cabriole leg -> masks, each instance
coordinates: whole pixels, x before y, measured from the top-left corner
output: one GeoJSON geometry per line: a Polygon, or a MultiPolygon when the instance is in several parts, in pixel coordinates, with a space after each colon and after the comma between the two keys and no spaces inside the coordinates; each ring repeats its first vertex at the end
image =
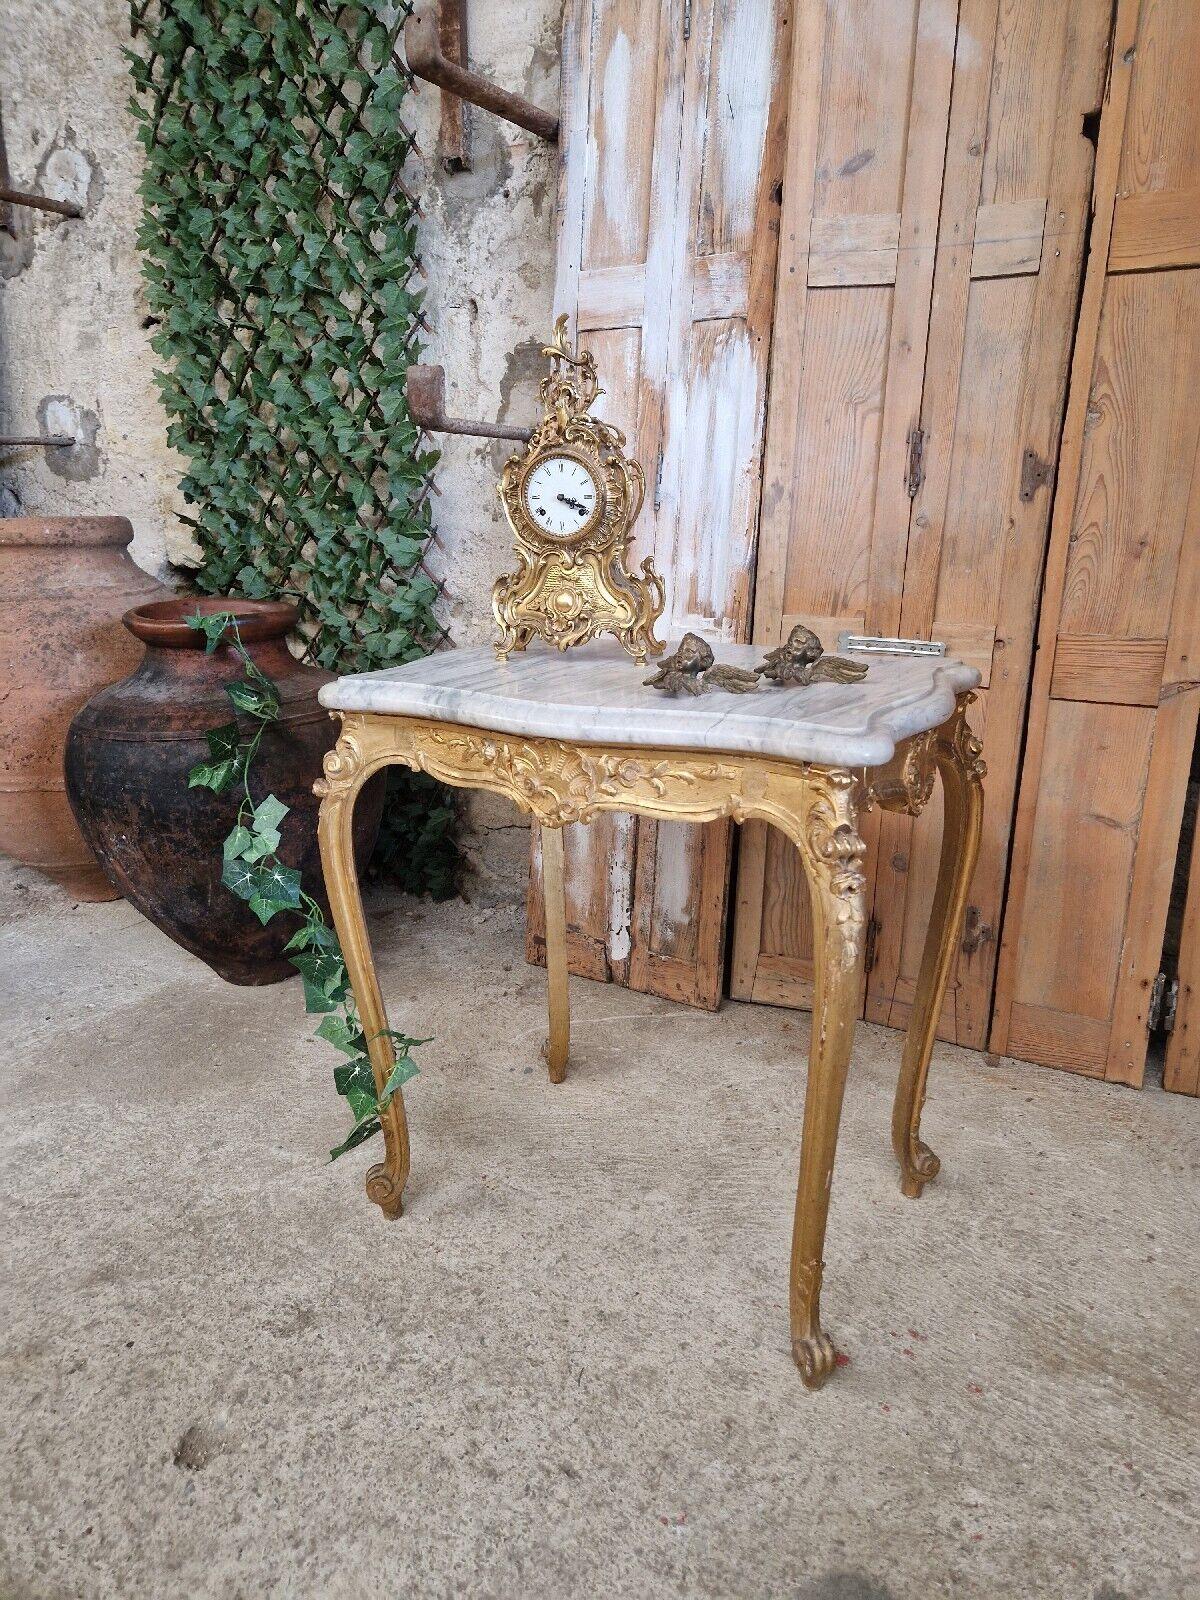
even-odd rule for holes
{"type": "Polygon", "coordinates": [[[901,1170],[901,1190],[909,1198],[919,1197],[926,1183],[936,1176],[941,1162],[920,1137],[920,1119],[925,1100],[929,1063],[980,844],[985,766],[980,757],[982,745],[966,723],[966,710],[974,696],[961,696],[955,714],[939,731],[933,751],[943,784],[944,816],[939,872],[893,1108],[892,1142],[901,1170]]]}
{"type": "Polygon", "coordinates": [[[841,1110],[862,981],[865,926],[864,878],[860,862],[865,849],[857,830],[856,780],[841,769],[814,769],[806,782],[799,828],[794,835],[803,860],[810,891],[814,931],[814,1002],[801,1157],[791,1253],[790,1304],[792,1354],[807,1388],[819,1388],[833,1369],[836,1353],[832,1339],[821,1329],[819,1309],[824,1244],[841,1110]]]}
{"type": "MultiPolygon", "coordinates": [[[[322,799],[317,826],[324,878],[334,922],[368,1050],[378,1094],[382,1095],[395,1062],[393,1046],[383,1032],[388,1024],[366,928],[353,851],[352,825],[354,802],[366,779],[379,767],[366,764],[356,739],[344,734],[325,759],[325,777],[315,786],[322,799]]],[[[367,1194],[391,1220],[401,1215],[403,1194],[410,1166],[409,1140],[402,1094],[397,1087],[386,1110],[380,1113],[384,1145],[384,1160],[370,1167],[365,1178],[367,1194]]]]}
{"type": "Polygon", "coordinates": [[[549,1021],[549,1029],[545,1052],[551,1083],[564,1081],[568,1061],[570,1030],[569,994],[566,937],[565,884],[563,829],[543,826],[540,830],[549,1021]]]}

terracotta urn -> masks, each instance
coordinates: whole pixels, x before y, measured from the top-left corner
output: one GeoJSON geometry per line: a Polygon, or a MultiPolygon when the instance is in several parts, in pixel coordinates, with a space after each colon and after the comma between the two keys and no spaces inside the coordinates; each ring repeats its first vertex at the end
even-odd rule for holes
{"type": "MultiPolygon", "coordinates": [[[[134,607],[123,619],[131,635],[146,647],[141,663],[130,676],[95,696],[74,719],[68,736],[65,766],[68,796],[83,833],[115,886],[147,918],[227,980],[239,984],[268,984],[296,975],[282,949],[299,925],[295,916],[282,911],[265,925],[221,882],[223,841],[235,822],[240,792],[187,787],[190,768],[209,756],[204,733],[233,719],[233,709],[224,689],[244,675],[241,663],[226,643],[207,655],[204,635],[186,625],[185,616],[230,611],[252,659],[277,685],[281,717],[266,730],[249,779],[255,803],[272,793],[291,809],[282,824],[278,857],[300,871],[304,888],[325,904],[316,829],[318,802],[312,790],[337,731],[316,695],[332,674],[296,661],[285,642],[298,617],[292,604],[231,598],[177,599],[134,607]]],[[[361,868],[374,845],[383,806],[383,773],[359,796],[354,825],[356,855],[361,868]]]]}
{"type": "Polygon", "coordinates": [[[123,517],[0,518],[0,721],[0,851],[58,881],[80,900],[111,900],[117,894],[95,861],[72,815],[63,786],[63,750],[70,720],[96,690],[134,667],[139,647],[121,625],[122,614],[136,602],[171,593],[137,567],[127,552],[134,530],[123,517]]]}

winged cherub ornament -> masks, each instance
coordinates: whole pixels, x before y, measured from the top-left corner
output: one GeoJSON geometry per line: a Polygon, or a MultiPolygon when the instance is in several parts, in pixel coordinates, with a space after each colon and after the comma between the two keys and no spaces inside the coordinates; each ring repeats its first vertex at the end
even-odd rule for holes
{"type": "Polygon", "coordinates": [[[802,624],[796,624],[790,632],[784,644],[771,651],[755,672],[781,687],[806,686],[821,682],[850,683],[860,681],[867,673],[868,665],[837,656],[825,656],[818,636],[802,624]]]}
{"type": "Polygon", "coordinates": [[[685,634],[674,654],[662,661],[654,675],[644,681],[645,685],[661,689],[669,695],[687,694],[695,696],[715,689],[735,693],[754,692],[758,686],[757,674],[726,664],[717,664],[708,642],[691,632],[685,634]]]}

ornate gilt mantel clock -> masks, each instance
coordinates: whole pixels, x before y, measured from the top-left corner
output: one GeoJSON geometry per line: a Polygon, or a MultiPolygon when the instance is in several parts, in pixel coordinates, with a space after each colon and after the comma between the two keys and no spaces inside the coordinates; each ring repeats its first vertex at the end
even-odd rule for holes
{"type": "Polygon", "coordinates": [[[542,349],[552,368],[539,389],[546,413],[524,449],[506,462],[498,489],[513,535],[519,568],[496,581],[492,606],[501,631],[495,647],[501,660],[539,636],[562,650],[610,632],[639,664],[665,648],[652,632],[665,604],[664,586],[647,557],[638,576],[626,565],[633,528],[644,499],[644,478],[639,464],[624,453],[625,437],[619,429],[588,414],[600,392],[591,352],[573,352],[566,343],[567,316],[557,318],[553,343],[542,349]]]}

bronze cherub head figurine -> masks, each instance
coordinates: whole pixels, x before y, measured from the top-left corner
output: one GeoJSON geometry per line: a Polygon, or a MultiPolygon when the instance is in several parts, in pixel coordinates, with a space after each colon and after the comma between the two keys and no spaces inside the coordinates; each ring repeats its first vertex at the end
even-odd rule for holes
{"type": "Polygon", "coordinates": [[[818,636],[802,624],[797,624],[791,630],[784,644],[769,652],[764,661],[755,671],[780,687],[807,686],[820,682],[852,683],[860,680],[868,673],[867,665],[838,656],[826,656],[818,636]]]}
{"type": "Polygon", "coordinates": [[[654,675],[644,681],[645,685],[657,688],[672,696],[684,693],[695,696],[714,690],[736,693],[754,692],[759,684],[755,674],[727,664],[717,664],[710,645],[698,635],[689,632],[685,634],[674,654],[662,661],[654,675]]]}

